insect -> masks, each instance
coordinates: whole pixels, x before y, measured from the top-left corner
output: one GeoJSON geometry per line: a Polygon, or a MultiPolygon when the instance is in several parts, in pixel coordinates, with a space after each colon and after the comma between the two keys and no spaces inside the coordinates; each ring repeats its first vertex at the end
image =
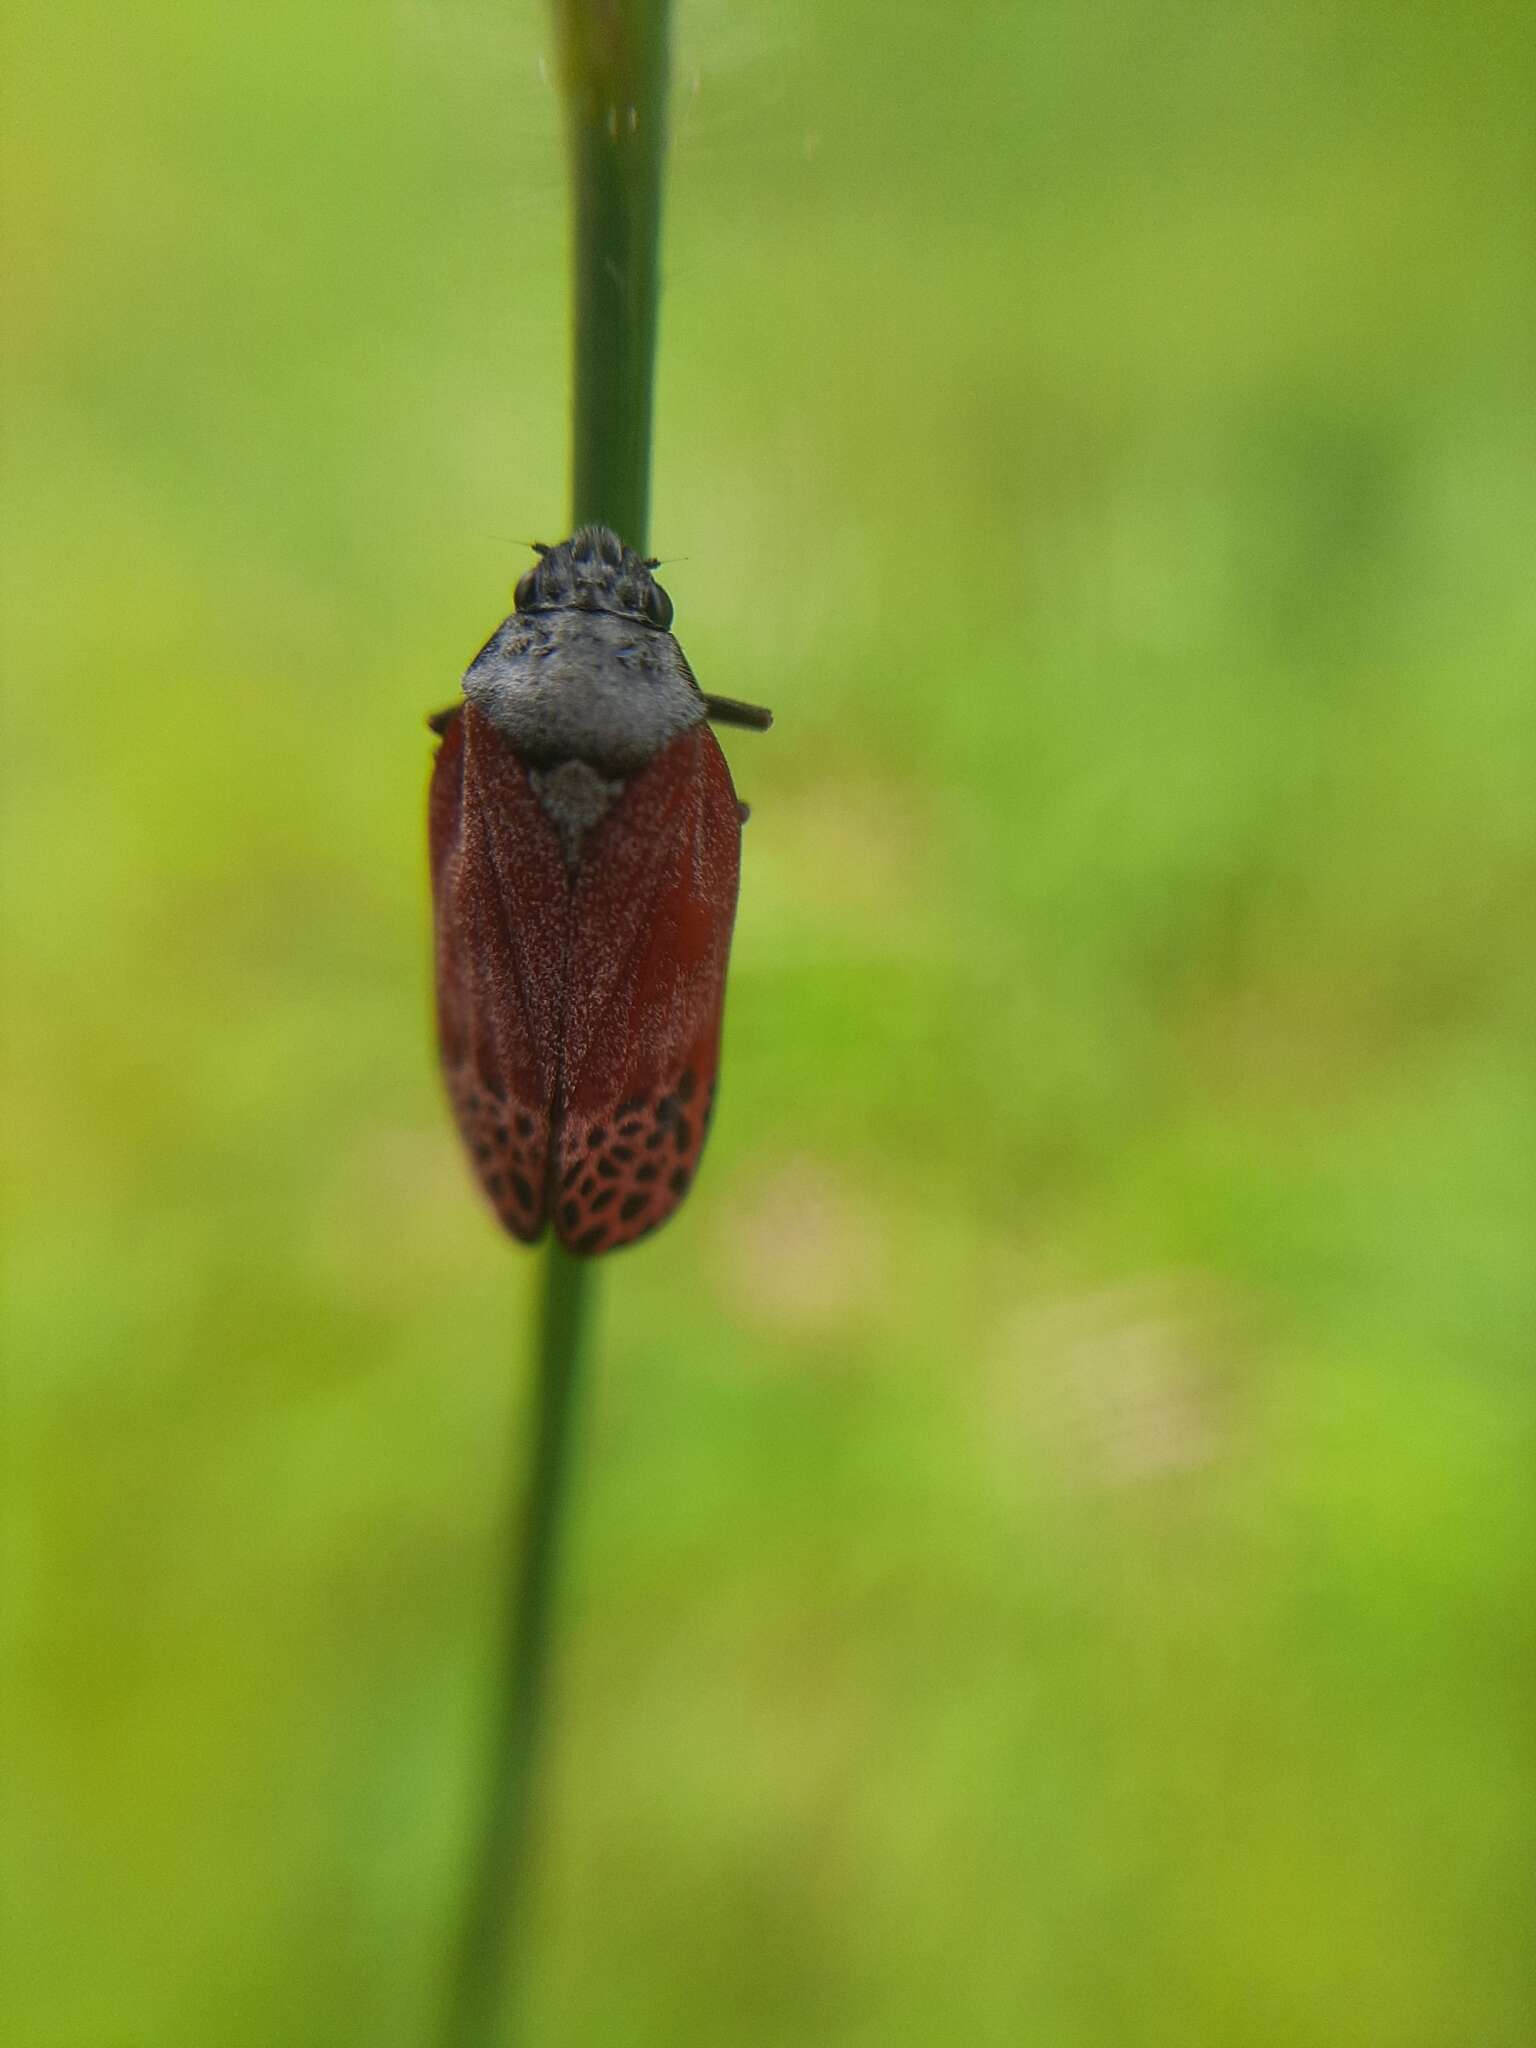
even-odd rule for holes
{"type": "Polygon", "coordinates": [[[551,1224],[564,1246],[584,1256],[615,1250],[655,1229],[675,1211],[695,1177],[715,1098],[727,961],[738,892],[741,828],[745,815],[709,721],[766,730],[769,711],[702,693],[670,628],[674,608],[645,561],[605,527],[587,527],[540,556],[516,586],[515,607],[464,674],[462,703],[428,721],[441,738],[432,773],[429,824],[440,1055],[452,1107],[481,1184],[507,1231],[531,1243],[551,1224]]]}

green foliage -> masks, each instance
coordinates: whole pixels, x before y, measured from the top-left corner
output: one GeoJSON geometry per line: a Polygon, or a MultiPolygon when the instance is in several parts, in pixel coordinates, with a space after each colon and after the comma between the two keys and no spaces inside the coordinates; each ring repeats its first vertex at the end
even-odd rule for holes
{"type": "MultiPolygon", "coordinates": [[[[571,1567],[534,2031],[551,2048],[1050,2042],[1052,2048],[1503,2048],[1529,2009],[1533,1160],[1531,489],[1528,12],[1501,5],[1041,8],[699,4],[679,14],[652,537],[704,686],[775,706],[773,738],[727,741],[750,822],[719,1114],[701,1184],[674,1226],[608,1266],[571,1567]]],[[[506,1331],[536,1283],[476,1204],[438,1097],[427,1030],[423,724],[567,512],[565,182],[543,13],[467,4],[194,9],[13,9],[3,183],[11,224],[4,588],[7,1121],[7,2035],[33,2047],[416,2048],[435,2016],[467,1836],[514,1405],[506,1331]]]]}

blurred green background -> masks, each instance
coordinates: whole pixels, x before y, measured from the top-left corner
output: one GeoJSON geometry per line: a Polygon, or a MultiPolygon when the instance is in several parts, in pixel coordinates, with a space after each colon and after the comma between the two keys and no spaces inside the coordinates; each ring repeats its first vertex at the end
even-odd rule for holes
{"type": "MultiPolygon", "coordinates": [[[[704,686],[775,706],[773,736],[726,736],[750,823],[718,1123],[699,1192],[657,1241],[607,1264],[571,1544],[531,2037],[542,2043],[1496,2048],[1529,2038],[1536,1783],[1531,1746],[1536,1137],[1532,14],[1524,5],[690,5],[679,12],[653,539],[704,686]]],[[[457,1155],[428,1046],[423,720],[507,607],[527,541],[565,528],[565,191],[544,13],[487,0],[70,7],[21,0],[8,27],[4,853],[8,1059],[6,2027],[27,2048],[428,2043],[467,1844],[535,1264],[496,1234],[457,1155]]]]}

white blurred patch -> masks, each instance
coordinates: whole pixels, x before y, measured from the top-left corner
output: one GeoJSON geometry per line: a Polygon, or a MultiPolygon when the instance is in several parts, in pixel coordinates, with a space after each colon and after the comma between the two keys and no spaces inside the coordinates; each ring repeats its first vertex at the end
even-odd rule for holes
{"type": "Polygon", "coordinates": [[[816,1334],[868,1315],[869,1301],[884,1292],[889,1248],[875,1212],[821,1162],[803,1157],[788,1161],[731,1212],[722,1237],[722,1257],[731,1295],[741,1312],[765,1329],[797,1335],[816,1334]]]}
{"type": "Polygon", "coordinates": [[[995,1383],[1000,1419],[1011,1440],[1025,1439],[1039,1464],[1069,1485],[1112,1488],[1206,1469],[1235,1448],[1240,1364],[1245,1351],[1234,1306],[1213,1280],[1196,1272],[1151,1275],[1099,1291],[1030,1303],[1014,1311],[1005,1326],[995,1383]]]}

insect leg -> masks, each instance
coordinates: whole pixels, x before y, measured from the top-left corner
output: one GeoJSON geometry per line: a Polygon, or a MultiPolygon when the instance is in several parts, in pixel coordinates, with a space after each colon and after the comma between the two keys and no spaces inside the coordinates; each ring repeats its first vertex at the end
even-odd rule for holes
{"type": "Polygon", "coordinates": [[[705,694],[704,699],[708,719],[714,722],[761,731],[769,729],[773,722],[773,713],[766,708],[723,697],[705,694]]]}

